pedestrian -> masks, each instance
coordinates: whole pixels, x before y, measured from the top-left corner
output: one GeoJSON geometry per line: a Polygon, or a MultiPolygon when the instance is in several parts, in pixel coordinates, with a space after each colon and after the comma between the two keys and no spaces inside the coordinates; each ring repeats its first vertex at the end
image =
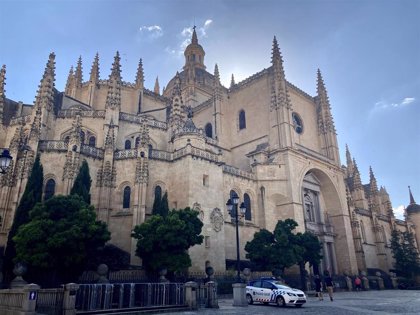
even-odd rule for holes
{"type": "Polygon", "coordinates": [[[356,290],[356,291],[360,291],[362,289],[361,285],[362,281],[361,280],[357,275],[354,281],[356,290]]]}
{"type": "Polygon", "coordinates": [[[314,281],[315,285],[315,288],[316,294],[320,301],[323,301],[322,284],[321,277],[320,279],[319,275],[315,275],[314,281]]]}
{"type": "Polygon", "coordinates": [[[331,301],[333,301],[333,285],[334,285],[331,277],[328,271],[325,271],[324,274],[324,280],[325,286],[331,301]]]}

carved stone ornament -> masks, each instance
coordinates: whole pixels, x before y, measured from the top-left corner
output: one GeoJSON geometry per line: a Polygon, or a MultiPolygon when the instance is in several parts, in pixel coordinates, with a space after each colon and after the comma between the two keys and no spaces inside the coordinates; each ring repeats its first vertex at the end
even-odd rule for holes
{"type": "Polygon", "coordinates": [[[204,212],[201,208],[201,205],[199,203],[195,202],[193,205],[192,209],[198,212],[199,213],[198,215],[198,219],[199,217],[200,221],[204,222],[204,212]]]}
{"type": "Polygon", "coordinates": [[[223,224],[224,219],[223,218],[223,214],[222,214],[220,209],[218,208],[214,208],[211,213],[210,218],[210,219],[213,229],[217,232],[221,231],[223,224]]]}

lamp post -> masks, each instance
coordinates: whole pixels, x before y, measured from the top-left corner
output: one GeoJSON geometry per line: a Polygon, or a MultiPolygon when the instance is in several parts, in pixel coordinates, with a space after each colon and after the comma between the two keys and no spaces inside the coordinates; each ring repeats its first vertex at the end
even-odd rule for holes
{"type": "Polygon", "coordinates": [[[240,215],[238,212],[239,196],[235,193],[231,195],[231,199],[228,200],[226,204],[229,214],[234,218],[236,229],[236,252],[237,256],[236,260],[237,274],[237,283],[241,283],[240,272],[240,261],[239,240],[239,232],[238,228],[239,222],[239,216],[242,217],[244,216],[246,209],[245,205],[242,201],[239,208],[240,212],[240,215]]]}
{"type": "Polygon", "coordinates": [[[5,149],[4,149],[0,156],[0,174],[5,174],[9,166],[12,159],[13,159],[10,155],[9,150],[5,149]]]}

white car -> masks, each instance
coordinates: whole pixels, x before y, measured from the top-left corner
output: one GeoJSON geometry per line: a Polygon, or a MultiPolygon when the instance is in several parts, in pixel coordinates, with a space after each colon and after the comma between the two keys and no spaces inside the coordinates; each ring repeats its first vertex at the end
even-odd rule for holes
{"type": "Polygon", "coordinates": [[[256,280],[249,283],[246,288],[246,296],[248,304],[252,304],[255,302],[265,303],[263,304],[275,303],[279,306],[292,306],[301,307],[306,301],[306,296],[304,292],[300,290],[291,288],[285,285],[278,281],[274,280],[256,280]]]}

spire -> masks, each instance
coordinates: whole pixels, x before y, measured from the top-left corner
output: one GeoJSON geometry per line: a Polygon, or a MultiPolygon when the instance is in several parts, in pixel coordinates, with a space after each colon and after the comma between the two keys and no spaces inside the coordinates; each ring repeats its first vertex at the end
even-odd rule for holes
{"type": "Polygon", "coordinates": [[[358,189],[362,188],[362,184],[359,170],[355,160],[353,158],[353,162],[352,163],[354,167],[353,176],[353,181],[354,189],[358,189]]]}
{"type": "Polygon", "coordinates": [[[160,89],[159,84],[158,77],[156,77],[154,88],[154,93],[158,94],[159,96],[160,92],[160,89]]]}
{"type": "Polygon", "coordinates": [[[191,42],[193,44],[198,45],[198,40],[196,32],[196,27],[194,24],[193,30],[191,42]]]}
{"type": "Polygon", "coordinates": [[[349,149],[347,143],[346,146],[346,152],[347,170],[347,176],[349,177],[353,176],[353,174],[354,168],[353,163],[349,149]]]}
{"type": "Polygon", "coordinates": [[[370,191],[371,195],[374,195],[378,190],[376,179],[372,170],[372,168],[371,166],[369,171],[370,175],[370,191]]]}
{"type": "Polygon", "coordinates": [[[216,62],[214,70],[214,74],[215,84],[221,85],[220,84],[220,76],[218,66],[216,62]]]}
{"type": "Polygon", "coordinates": [[[235,84],[234,74],[232,72],[231,79],[230,88],[232,88],[235,84]]]}
{"type": "Polygon", "coordinates": [[[68,76],[65,89],[65,94],[71,96],[71,89],[73,88],[74,82],[74,70],[72,65],[71,67],[68,76]]]}
{"type": "Polygon", "coordinates": [[[319,104],[321,108],[319,120],[322,133],[328,132],[332,132],[335,134],[336,132],[334,123],[333,118],[331,114],[331,109],[330,105],[329,100],[325,86],[321,73],[319,68],[317,71],[317,93],[319,104]]]}
{"type": "Polygon", "coordinates": [[[408,185],[409,193],[410,201],[410,205],[412,204],[416,204],[416,203],[413,196],[411,191],[411,187],[409,186],[408,185]]]}
{"type": "Polygon", "coordinates": [[[112,108],[112,109],[121,107],[121,79],[120,60],[119,53],[117,50],[114,60],[108,82],[108,92],[106,102],[106,107],[112,108]]]}
{"type": "Polygon", "coordinates": [[[99,57],[98,53],[96,53],[92,66],[90,74],[90,82],[95,83],[97,83],[98,82],[100,77],[99,76],[99,57]]]}
{"type": "Polygon", "coordinates": [[[273,42],[272,55],[272,64],[275,72],[277,76],[279,76],[284,79],[285,77],[283,65],[283,60],[280,51],[277,41],[276,37],[274,36],[273,42]]]}
{"type": "Polygon", "coordinates": [[[0,124],[2,124],[3,120],[3,115],[5,100],[5,81],[6,67],[7,66],[3,65],[0,71],[0,124]]]}
{"type": "Polygon", "coordinates": [[[172,128],[172,132],[174,133],[180,128],[183,126],[185,119],[185,113],[183,109],[183,102],[181,92],[181,82],[179,73],[177,71],[175,78],[175,83],[174,87],[172,91],[172,100],[171,111],[169,119],[170,127],[172,128]]]}
{"type": "Polygon", "coordinates": [[[110,78],[112,77],[113,78],[120,82],[121,82],[121,78],[120,59],[119,52],[117,51],[115,56],[114,57],[114,61],[112,65],[111,73],[110,78]]]}
{"type": "Polygon", "coordinates": [[[82,63],[82,59],[80,55],[79,57],[75,73],[75,82],[77,87],[80,87],[82,84],[83,80],[82,63]]]}
{"type": "Polygon", "coordinates": [[[142,59],[140,59],[137,71],[136,78],[135,82],[137,87],[143,87],[144,83],[144,73],[143,68],[142,59]]]}
{"type": "Polygon", "coordinates": [[[55,53],[50,53],[48,62],[47,63],[35,100],[34,108],[36,109],[38,107],[45,108],[48,110],[52,110],[54,101],[54,92],[55,70],[55,53]]]}

